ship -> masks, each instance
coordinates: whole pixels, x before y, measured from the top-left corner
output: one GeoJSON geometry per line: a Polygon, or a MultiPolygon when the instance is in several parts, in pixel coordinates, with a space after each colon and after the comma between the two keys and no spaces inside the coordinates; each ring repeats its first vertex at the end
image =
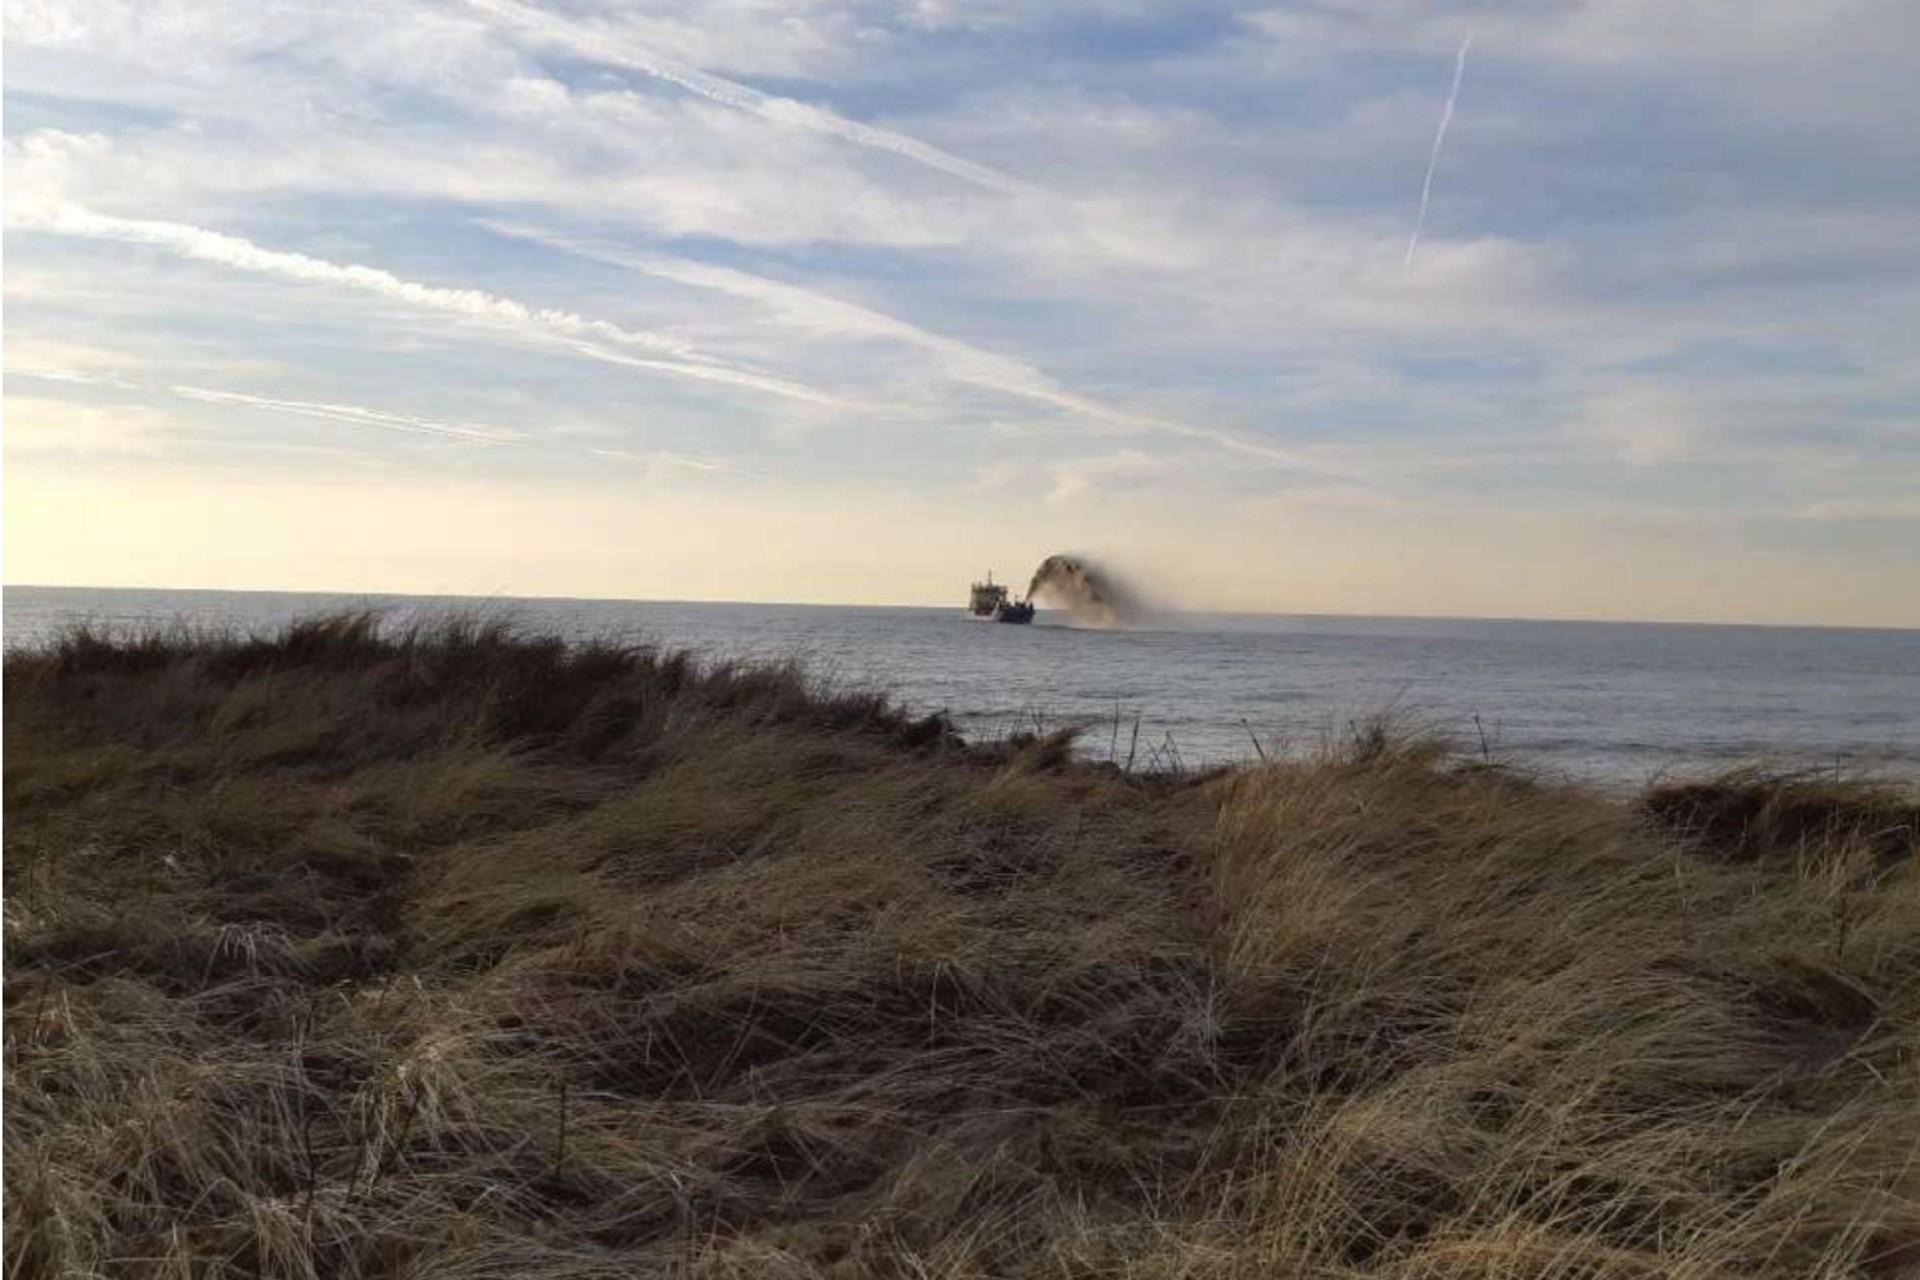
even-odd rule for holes
{"type": "Polygon", "coordinates": [[[972,584],[968,609],[975,617],[1009,624],[1023,624],[1031,622],[1036,608],[1030,601],[1015,601],[1006,586],[994,582],[990,570],[985,581],[972,584]]]}

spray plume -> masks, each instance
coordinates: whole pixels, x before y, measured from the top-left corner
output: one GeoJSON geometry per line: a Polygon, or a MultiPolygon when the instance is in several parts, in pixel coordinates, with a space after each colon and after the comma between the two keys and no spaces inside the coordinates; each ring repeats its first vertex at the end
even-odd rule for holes
{"type": "Polygon", "coordinates": [[[1469,50],[1473,40],[1473,31],[1468,31],[1457,52],[1452,82],[1440,119],[1426,169],[1416,220],[1407,248],[1403,264],[1403,271],[1410,268],[1422,233],[1427,215],[1433,181],[1445,136],[1452,119],[1460,91],[1469,50]]]}
{"type": "Polygon", "coordinates": [[[1027,599],[1065,608],[1076,621],[1088,626],[1113,627],[1142,621],[1147,611],[1137,595],[1116,580],[1112,573],[1094,565],[1082,556],[1057,554],[1046,558],[1035,571],[1027,592],[1027,599]]]}

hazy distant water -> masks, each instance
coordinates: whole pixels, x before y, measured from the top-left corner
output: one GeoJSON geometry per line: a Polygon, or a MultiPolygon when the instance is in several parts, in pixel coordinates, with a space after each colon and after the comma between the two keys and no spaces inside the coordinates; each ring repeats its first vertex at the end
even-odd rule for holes
{"type": "Polygon", "coordinates": [[[1920,631],[1896,631],[1307,616],[1187,615],[1165,625],[1126,631],[1080,630],[1044,610],[1029,628],[981,623],[954,609],[491,599],[7,587],[4,592],[5,643],[16,647],[75,619],[128,623],[175,619],[266,629],[301,614],[365,603],[396,614],[474,607],[570,635],[615,635],[730,657],[806,659],[814,668],[842,681],[884,688],[917,710],[947,709],[965,732],[983,738],[1034,724],[1087,723],[1086,749],[1103,755],[1114,741],[1126,757],[1139,716],[1138,759],[1170,743],[1187,764],[1244,759],[1252,754],[1249,728],[1270,746],[1307,746],[1371,711],[1395,705],[1448,731],[1477,753],[1481,723],[1495,755],[1596,780],[1637,783],[1655,772],[1757,758],[1825,767],[1844,760],[1920,778],[1920,631]]]}

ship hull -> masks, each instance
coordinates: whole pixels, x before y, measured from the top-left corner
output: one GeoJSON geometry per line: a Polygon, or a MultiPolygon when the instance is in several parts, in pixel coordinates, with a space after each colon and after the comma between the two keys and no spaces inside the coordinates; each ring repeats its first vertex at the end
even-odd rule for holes
{"type": "Polygon", "coordinates": [[[969,602],[969,612],[978,619],[1017,624],[1030,623],[1034,613],[1034,604],[1013,599],[1006,585],[994,583],[989,573],[987,581],[972,584],[969,602]]]}

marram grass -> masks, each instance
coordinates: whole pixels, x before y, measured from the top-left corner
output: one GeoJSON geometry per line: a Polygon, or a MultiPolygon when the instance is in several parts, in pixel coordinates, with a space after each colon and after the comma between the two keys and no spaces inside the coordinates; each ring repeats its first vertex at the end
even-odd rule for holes
{"type": "Polygon", "coordinates": [[[10,1277],[931,1277],[1854,1278],[1920,1274],[1920,811],[1899,787],[1752,772],[1658,787],[1630,803],[1453,758],[1435,743],[1379,731],[1309,757],[1201,776],[1140,776],[1073,762],[1066,735],[980,746],[865,694],[818,689],[796,670],[709,665],[641,648],[574,646],[469,619],[398,631],[355,614],[300,623],[275,637],[81,633],[5,660],[5,1274],[10,1277]]]}

